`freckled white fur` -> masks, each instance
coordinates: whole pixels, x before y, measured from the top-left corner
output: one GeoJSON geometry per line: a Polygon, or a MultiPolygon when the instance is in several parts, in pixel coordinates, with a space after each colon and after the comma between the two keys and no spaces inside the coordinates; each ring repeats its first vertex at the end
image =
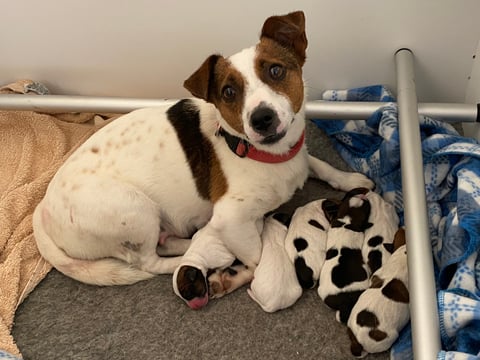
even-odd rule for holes
{"type": "Polygon", "coordinates": [[[321,199],[309,203],[296,209],[291,220],[285,242],[285,247],[288,255],[293,264],[299,256],[304,258],[306,265],[313,271],[312,280],[315,285],[319,280],[321,269],[324,263],[327,243],[327,232],[331,225],[323,212],[322,205],[325,200],[321,199]],[[309,243],[306,249],[299,252],[294,245],[294,240],[298,238],[303,238],[309,243]],[[308,223],[310,220],[314,220],[324,227],[325,230],[312,226],[308,223]]]}
{"type": "Polygon", "coordinates": [[[391,347],[398,337],[399,333],[408,322],[409,318],[409,303],[396,302],[388,298],[382,294],[382,288],[390,282],[394,278],[402,281],[408,289],[408,273],[406,249],[406,245],[401,245],[392,255],[381,268],[373,274],[384,280],[383,286],[380,288],[369,288],[360,296],[351,313],[347,325],[351,329],[357,340],[363,347],[367,353],[375,353],[385,351],[391,347]],[[376,341],[369,336],[371,328],[367,327],[362,327],[357,324],[357,316],[362,310],[366,310],[375,314],[379,322],[377,329],[386,333],[387,337],[381,341],[376,341]]]}
{"type": "Polygon", "coordinates": [[[302,294],[302,289],[298,282],[293,264],[290,260],[285,250],[284,244],[287,228],[272,217],[267,217],[262,235],[263,248],[259,264],[255,270],[254,277],[248,292],[249,296],[260,305],[265,312],[274,312],[288,307],[294,304],[302,294]]]}

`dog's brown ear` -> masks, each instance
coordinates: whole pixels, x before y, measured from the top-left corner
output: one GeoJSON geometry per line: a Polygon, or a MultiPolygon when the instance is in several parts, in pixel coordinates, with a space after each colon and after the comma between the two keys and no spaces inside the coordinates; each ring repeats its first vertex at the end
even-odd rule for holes
{"type": "Polygon", "coordinates": [[[194,96],[202,99],[206,101],[211,101],[211,89],[213,84],[215,67],[216,64],[221,57],[221,55],[216,55],[216,54],[208,57],[203,63],[188,79],[184,81],[184,87],[194,96]]]}
{"type": "Polygon", "coordinates": [[[284,47],[292,50],[295,54],[301,66],[304,64],[306,57],[306,50],[308,43],[305,31],[305,17],[303,11],[297,11],[281,16],[273,16],[268,18],[265,22],[262,29],[261,36],[272,39],[284,47]]]}

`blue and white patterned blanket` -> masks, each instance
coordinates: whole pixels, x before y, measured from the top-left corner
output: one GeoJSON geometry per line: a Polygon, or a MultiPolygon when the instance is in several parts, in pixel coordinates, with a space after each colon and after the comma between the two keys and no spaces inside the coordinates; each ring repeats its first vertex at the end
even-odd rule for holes
{"type": "MultiPolygon", "coordinates": [[[[480,359],[480,258],[478,254],[480,246],[480,145],[477,141],[460,136],[451,125],[420,115],[420,123],[429,226],[436,269],[437,295],[442,345],[442,350],[438,355],[438,359],[461,360],[480,359]]],[[[392,94],[384,87],[377,85],[358,89],[325,91],[323,100],[342,101],[386,101],[385,107],[375,113],[367,120],[347,120],[333,121],[313,120],[333,141],[340,154],[354,170],[364,173],[376,182],[378,191],[389,201],[394,204],[403,223],[403,209],[397,108],[392,94]]],[[[395,360],[412,359],[411,342],[411,330],[409,325],[402,333],[391,351],[391,358],[395,360]]]]}

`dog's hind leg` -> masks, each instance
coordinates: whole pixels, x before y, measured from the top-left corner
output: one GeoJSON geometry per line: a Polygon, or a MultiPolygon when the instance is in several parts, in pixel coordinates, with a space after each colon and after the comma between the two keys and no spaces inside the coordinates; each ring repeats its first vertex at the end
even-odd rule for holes
{"type": "MultiPolygon", "coordinates": [[[[184,254],[188,249],[191,244],[191,239],[178,238],[172,235],[168,235],[160,241],[156,249],[157,255],[162,256],[180,256],[184,254]]],[[[161,233],[160,236],[161,238],[164,233],[161,233]]]]}
{"type": "Polygon", "coordinates": [[[335,168],[326,162],[309,155],[308,160],[310,171],[310,176],[326,182],[335,189],[345,191],[349,191],[358,187],[364,187],[372,190],[376,185],[370,179],[361,173],[353,172],[346,172],[335,168]]]}

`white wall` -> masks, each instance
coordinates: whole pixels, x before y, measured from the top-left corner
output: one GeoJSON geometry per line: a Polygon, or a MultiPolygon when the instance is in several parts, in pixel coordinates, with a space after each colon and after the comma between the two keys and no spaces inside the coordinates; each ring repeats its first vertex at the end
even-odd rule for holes
{"type": "Polygon", "coordinates": [[[194,1],[122,0],[0,0],[0,85],[23,77],[45,82],[55,93],[68,94],[170,98],[186,96],[181,84],[211,52],[219,52],[228,55],[255,42],[265,17],[302,8],[307,14],[308,58],[305,74],[310,90],[310,98],[318,98],[322,90],[329,88],[340,88],[379,83],[395,86],[393,53],[400,47],[411,47],[416,57],[417,92],[421,101],[463,101],[472,65],[472,58],[480,37],[480,0],[454,0],[349,0],[300,0],[237,1],[213,0],[194,1]]]}

